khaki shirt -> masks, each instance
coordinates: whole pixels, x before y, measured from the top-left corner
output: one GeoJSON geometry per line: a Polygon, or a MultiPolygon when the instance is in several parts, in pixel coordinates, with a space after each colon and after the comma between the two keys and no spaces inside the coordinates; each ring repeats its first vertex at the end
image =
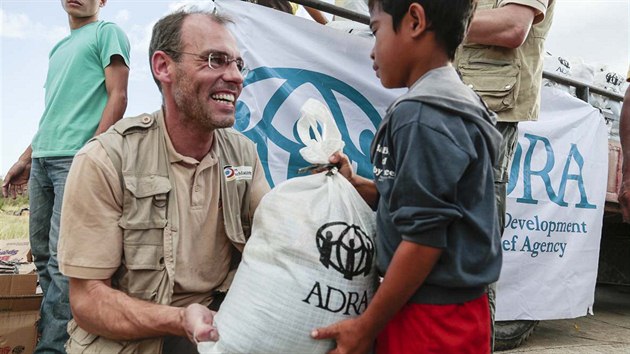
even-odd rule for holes
{"type": "Polygon", "coordinates": [[[465,43],[458,48],[454,63],[464,82],[481,96],[489,107],[498,114],[498,121],[512,122],[537,120],[540,106],[540,91],[542,78],[544,47],[544,42],[549,31],[553,16],[554,0],[479,0],[477,10],[496,8],[510,4],[517,4],[530,7],[536,10],[534,22],[524,43],[516,49],[470,43],[465,43]]]}
{"type": "MultiPolygon", "coordinates": [[[[170,169],[175,185],[179,222],[179,240],[176,251],[175,284],[171,305],[184,306],[191,303],[208,303],[213,289],[220,285],[228,274],[232,254],[235,250],[225,233],[220,198],[220,179],[223,173],[215,153],[215,147],[200,161],[181,155],[175,150],[165,130],[170,169]]],[[[110,279],[122,263],[123,251],[123,231],[118,225],[122,212],[122,192],[119,176],[107,154],[98,142],[91,142],[77,154],[67,180],[67,187],[64,197],[64,210],[62,214],[59,249],[60,269],[66,276],[84,279],[110,279]]],[[[251,215],[269,188],[261,164],[257,161],[258,166],[254,169],[251,202],[251,215]]]]}

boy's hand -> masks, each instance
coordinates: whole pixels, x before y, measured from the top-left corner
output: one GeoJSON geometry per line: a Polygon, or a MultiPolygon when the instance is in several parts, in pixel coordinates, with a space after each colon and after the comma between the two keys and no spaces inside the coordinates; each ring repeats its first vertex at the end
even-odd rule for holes
{"type": "Polygon", "coordinates": [[[14,199],[19,195],[22,195],[26,189],[30,174],[31,164],[29,159],[28,163],[21,160],[18,160],[10,169],[4,179],[4,182],[2,186],[2,195],[6,198],[10,197],[14,199]]]}
{"type": "Polygon", "coordinates": [[[311,336],[315,339],[335,339],[337,346],[327,354],[361,354],[368,353],[372,347],[375,335],[371,333],[359,319],[355,318],[338,322],[327,327],[313,330],[311,336]]]}
{"type": "Polygon", "coordinates": [[[329,162],[338,166],[340,174],[344,176],[352,184],[355,174],[351,165],[349,159],[346,155],[341,152],[336,152],[329,158],[329,162]]]}

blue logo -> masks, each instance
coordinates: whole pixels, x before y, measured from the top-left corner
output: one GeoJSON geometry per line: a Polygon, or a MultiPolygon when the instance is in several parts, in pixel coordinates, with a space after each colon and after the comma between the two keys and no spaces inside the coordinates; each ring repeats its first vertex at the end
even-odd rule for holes
{"type": "MultiPolygon", "coordinates": [[[[366,177],[372,177],[372,168],[369,157],[369,149],[376,130],[382,118],[372,104],[359,92],[351,86],[335,78],[325,74],[308,70],[295,68],[279,68],[259,67],[249,73],[244,83],[244,92],[249,85],[269,79],[282,80],[280,85],[267,102],[261,102],[259,106],[263,107],[261,119],[255,125],[250,127],[251,119],[251,109],[242,101],[237,101],[237,107],[235,128],[257,144],[258,153],[264,168],[266,177],[271,186],[275,185],[271,172],[269,164],[269,147],[272,143],[275,149],[279,148],[288,154],[288,166],[286,179],[296,177],[298,169],[310,165],[300,155],[298,150],[305,146],[300,143],[295,124],[292,128],[293,137],[287,137],[274,126],[273,121],[283,118],[278,116],[278,112],[283,103],[299,88],[305,85],[310,85],[316,89],[330,110],[346,145],[343,150],[357,166],[357,173],[366,177]],[[357,106],[368,118],[371,126],[360,127],[358,133],[354,125],[352,133],[358,135],[358,146],[353,144],[347,122],[350,117],[344,117],[338,97],[342,98],[357,106]]],[[[295,111],[296,118],[300,111],[295,111]]]]}

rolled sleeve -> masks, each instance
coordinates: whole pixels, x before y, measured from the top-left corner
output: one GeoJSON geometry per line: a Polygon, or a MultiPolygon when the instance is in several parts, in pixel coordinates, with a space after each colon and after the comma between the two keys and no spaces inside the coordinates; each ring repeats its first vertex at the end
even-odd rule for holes
{"type": "Polygon", "coordinates": [[[404,240],[438,248],[447,248],[447,229],[453,221],[462,217],[462,213],[457,203],[457,185],[470,161],[470,156],[453,143],[452,138],[421,123],[414,122],[396,129],[394,133],[395,151],[396,177],[389,200],[391,219],[404,240]]]}
{"type": "Polygon", "coordinates": [[[498,5],[499,7],[504,6],[510,4],[515,4],[529,7],[535,9],[536,13],[534,20],[534,24],[541,22],[544,18],[546,13],[549,1],[547,0],[501,0],[498,5]]]}
{"type": "Polygon", "coordinates": [[[130,43],[125,33],[116,25],[112,23],[104,23],[103,26],[98,34],[101,45],[99,53],[103,69],[111,64],[111,57],[118,55],[123,59],[128,68],[130,65],[130,49],[131,51],[130,43]]]}
{"type": "Polygon", "coordinates": [[[123,246],[122,241],[122,230],[118,225],[122,210],[122,191],[118,175],[106,153],[98,142],[91,142],[82,149],[75,157],[67,179],[62,208],[60,231],[59,252],[60,269],[63,274],[69,277],[85,279],[109,279],[121,264],[123,246]]]}

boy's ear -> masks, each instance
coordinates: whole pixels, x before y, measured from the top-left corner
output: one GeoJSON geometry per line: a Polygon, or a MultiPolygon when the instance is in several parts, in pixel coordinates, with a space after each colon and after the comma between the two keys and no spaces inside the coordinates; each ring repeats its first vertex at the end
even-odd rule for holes
{"type": "Polygon", "coordinates": [[[407,15],[409,21],[405,24],[410,32],[411,38],[417,38],[426,31],[427,27],[427,23],[423,6],[418,3],[412,3],[409,7],[407,15]]]}

